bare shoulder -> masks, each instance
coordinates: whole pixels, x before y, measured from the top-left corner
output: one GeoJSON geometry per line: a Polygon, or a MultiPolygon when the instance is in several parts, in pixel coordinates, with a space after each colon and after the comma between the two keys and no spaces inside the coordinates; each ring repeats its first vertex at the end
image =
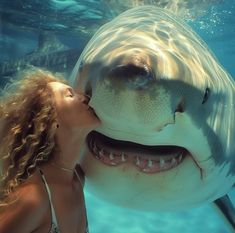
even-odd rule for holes
{"type": "Polygon", "coordinates": [[[42,220],[46,213],[48,206],[48,201],[46,196],[42,188],[39,184],[32,182],[28,182],[19,187],[12,195],[12,199],[16,201],[6,206],[0,207],[0,233],[11,232],[20,233],[31,232],[40,226],[42,220]]]}
{"type": "Polygon", "coordinates": [[[32,182],[30,182],[28,183],[23,185],[18,189],[18,193],[19,199],[22,205],[27,209],[29,208],[29,211],[38,210],[39,210],[43,211],[48,205],[48,198],[45,192],[45,191],[44,187],[40,184],[32,182]]]}

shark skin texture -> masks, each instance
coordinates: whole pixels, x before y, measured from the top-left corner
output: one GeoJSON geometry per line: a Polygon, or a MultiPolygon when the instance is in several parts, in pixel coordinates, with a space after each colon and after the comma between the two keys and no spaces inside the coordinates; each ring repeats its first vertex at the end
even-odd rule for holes
{"type": "Polygon", "coordinates": [[[214,202],[234,229],[234,211],[226,195],[233,185],[235,178],[235,116],[234,112],[235,90],[234,80],[223,68],[207,46],[202,40],[189,26],[166,10],[151,6],[142,6],[128,10],[100,28],[89,41],[78,60],[70,77],[70,82],[78,91],[82,91],[91,96],[90,105],[101,120],[102,124],[96,131],[90,133],[87,138],[87,147],[80,162],[86,176],[86,183],[87,189],[98,197],[120,206],[146,211],[167,211],[187,209],[208,202],[214,202]],[[231,207],[229,212],[224,206],[231,207]]]}

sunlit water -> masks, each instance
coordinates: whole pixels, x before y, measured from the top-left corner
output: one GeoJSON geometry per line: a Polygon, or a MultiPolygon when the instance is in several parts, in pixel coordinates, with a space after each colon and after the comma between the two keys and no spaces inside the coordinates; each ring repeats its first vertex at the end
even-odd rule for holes
{"type": "MultiPolygon", "coordinates": [[[[98,1],[93,0],[85,1],[66,0],[68,1],[51,0],[44,4],[40,1],[32,1],[28,0],[21,4],[22,1],[6,1],[0,0],[0,6],[1,10],[0,17],[0,63],[12,61],[18,59],[38,49],[38,35],[42,33],[56,34],[60,41],[57,46],[53,47],[53,51],[70,48],[77,48],[82,49],[98,27],[110,20],[116,15],[126,9],[142,1],[98,1]]],[[[228,233],[226,226],[222,220],[217,214],[210,204],[205,204],[196,208],[181,212],[167,213],[148,213],[125,209],[115,206],[97,198],[90,193],[85,191],[89,225],[91,233],[175,233],[179,232],[188,233],[228,233]]],[[[201,4],[207,1],[187,1],[175,1],[175,5],[170,6],[184,18],[204,40],[217,57],[220,62],[233,77],[235,77],[235,68],[234,64],[235,58],[235,0],[228,0],[226,1],[208,1],[208,4],[201,4]]],[[[170,1],[147,1],[164,8],[168,5],[165,3],[170,1]]],[[[235,192],[231,191],[230,196],[235,202],[235,192]]],[[[8,78],[1,75],[1,81],[8,78]]],[[[45,49],[39,53],[45,53],[49,51],[45,49]]]]}

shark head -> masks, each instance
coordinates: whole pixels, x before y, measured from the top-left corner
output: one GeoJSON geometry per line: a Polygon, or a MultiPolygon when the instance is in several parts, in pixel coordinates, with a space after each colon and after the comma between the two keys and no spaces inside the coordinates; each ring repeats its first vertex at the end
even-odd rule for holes
{"type": "Polygon", "coordinates": [[[166,11],[152,6],[143,6],[128,10],[100,28],[87,45],[80,57],[75,67],[70,80],[74,87],[85,92],[91,96],[90,104],[102,122],[101,126],[87,136],[87,149],[84,153],[81,164],[86,174],[86,185],[93,194],[113,203],[126,207],[144,210],[162,210],[183,209],[202,203],[212,201],[222,196],[229,191],[235,180],[235,148],[234,81],[218,62],[206,45],[192,30],[189,26],[166,11]]]}

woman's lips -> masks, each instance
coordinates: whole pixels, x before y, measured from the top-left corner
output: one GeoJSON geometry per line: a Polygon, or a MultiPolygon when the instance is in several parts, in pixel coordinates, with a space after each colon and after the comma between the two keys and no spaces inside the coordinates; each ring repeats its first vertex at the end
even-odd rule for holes
{"type": "Polygon", "coordinates": [[[88,105],[88,110],[92,112],[94,116],[95,115],[98,119],[98,117],[94,109],[88,105]]]}

